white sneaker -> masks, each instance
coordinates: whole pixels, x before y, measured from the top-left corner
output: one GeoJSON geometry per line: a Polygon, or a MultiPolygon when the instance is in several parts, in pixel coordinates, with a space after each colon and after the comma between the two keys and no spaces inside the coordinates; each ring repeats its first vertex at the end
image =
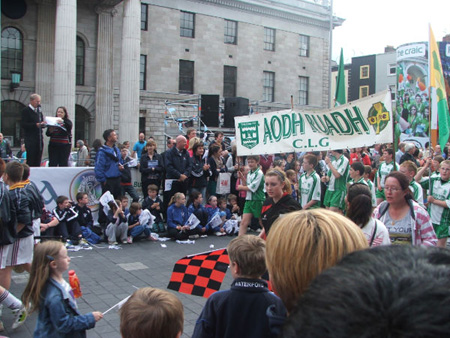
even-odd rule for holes
{"type": "Polygon", "coordinates": [[[13,312],[15,316],[14,322],[12,326],[12,329],[15,329],[23,325],[27,317],[27,311],[24,305],[22,305],[19,309],[13,310],[13,312]]]}
{"type": "Polygon", "coordinates": [[[189,238],[191,240],[198,239],[200,236],[197,234],[193,234],[195,235],[190,235],[189,238]]]}

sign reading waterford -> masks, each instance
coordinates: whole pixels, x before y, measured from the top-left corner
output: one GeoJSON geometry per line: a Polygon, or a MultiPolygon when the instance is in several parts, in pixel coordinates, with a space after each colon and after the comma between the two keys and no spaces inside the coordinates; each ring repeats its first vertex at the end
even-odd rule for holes
{"type": "Polygon", "coordinates": [[[248,116],[235,117],[237,149],[238,155],[266,154],[287,152],[316,151],[354,147],[368,146],[378,143],[393,142],[392,127],[392,122],[391,96],[389,91],[385,91],[329,110],[317,112],[304,112],[293,110],[287,110],[248,116]]]}

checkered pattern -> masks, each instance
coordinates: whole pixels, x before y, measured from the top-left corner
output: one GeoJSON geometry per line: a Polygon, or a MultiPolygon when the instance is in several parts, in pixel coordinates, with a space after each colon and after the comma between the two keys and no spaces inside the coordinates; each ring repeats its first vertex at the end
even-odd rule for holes
{"type": "Polygon", "coordinates": [[[183,293],[200,296],[207,298],[213,293],[219,290],[225,276],[229,263],[229,258],[226,249],[220,249],[214,251],[188,256],[181,259],[176,262],[168,287],[170,289],[183,293]]]}

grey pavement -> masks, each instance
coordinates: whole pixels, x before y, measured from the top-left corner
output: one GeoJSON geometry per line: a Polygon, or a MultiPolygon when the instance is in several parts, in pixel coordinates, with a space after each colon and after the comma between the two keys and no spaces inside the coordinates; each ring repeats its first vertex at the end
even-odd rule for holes
{"type": "MultiPolygon", "coordinates": [[[[121,245],[122,249],[117,250],[109,249],[106,243],[99,244],[91,250],[83,250],[68,253],[71,258],[70,268],[75,270],[80,281],[83,297],[76,300],[81,313],[86,313],[94,311],[105,311],[132,293],[138,288],[149,286],[167,290],[167,287],[175,262],[184,256],[211,250],[210,246],[214,244],[214,249],[219,249],[225,247],[233,237],[224,236],[222,237],[210,236],[206,238],[198,238],[194,244],[179,244],[173,241],[159,242],[151,242],[144,240],[130,244],[121,245]],[[166,244],[166,249],[160,244],[166,244]]],[[[184,308],[185,320],[183,337],[191,337],[197,319],[206,301],[206,298],[183,294],[170,290],[182,301],[184,308]]],[[[119,320],[118,312],[113,310],[104,316],[93,329],[87,331],[87,337],[104,337],[113,338],[120,337],[119,320]]],[[[31,314],[24,325],[14,331],[10,330],[14,317],[8,309],[4,307],[2,319],[6,329],[0,335],[19,338],[32,337],[38,313],[31,314]]],[[[28,280],[28,273],[17,274],[13,273],[10,291],[20,298],[28,280]]],[[[232,280],[231,273],[228,272],[220,289],[229,289],[232,280]]],[[[64,276],[68,282],[67,272],[64,276]]]]}

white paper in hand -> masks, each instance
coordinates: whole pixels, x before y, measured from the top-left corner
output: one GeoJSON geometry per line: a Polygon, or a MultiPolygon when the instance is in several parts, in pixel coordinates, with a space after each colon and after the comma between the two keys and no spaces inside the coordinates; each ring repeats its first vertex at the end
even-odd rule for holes
{"type": "Polygon", "coordinates": [[[193,214],[191,214],[187,221],[185,225],[190,227],[190,230],[192,230],[196,228],[200,223],[199,219],[193,214]]]}

